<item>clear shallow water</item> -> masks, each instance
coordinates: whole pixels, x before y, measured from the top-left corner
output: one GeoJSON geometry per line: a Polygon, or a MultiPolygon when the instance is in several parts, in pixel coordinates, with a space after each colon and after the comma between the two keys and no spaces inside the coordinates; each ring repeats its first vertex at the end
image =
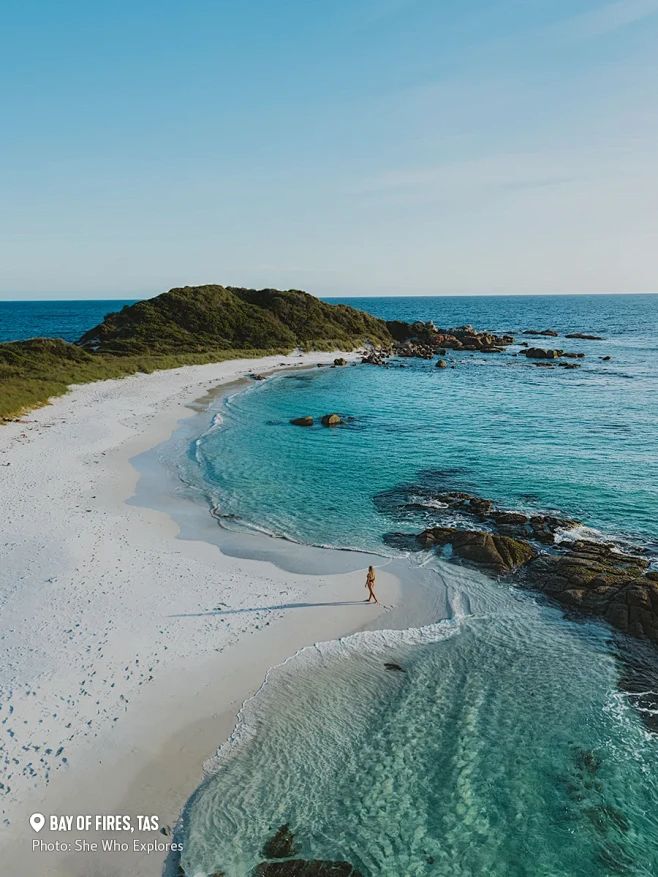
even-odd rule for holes
{"type": "MultiPolygon", "coordinates": [[[[262,845],[282,823],[289,822],[305,856],[350,860],[366,877],[411,875],[607,877],[614,874],[642,877],[658,873],[658,738],[651,737],[617,685],[619,670],[604,625],[567,621],[560,612],[502,584],[417,555],[408,563],[427,562],[473,615],[434,628],[420,641],[413,632],[364,635],[306,651],[272,672],[260,694],[248,705],[233,744],[221,751],[215,771],[190,802],[185,818],[183,863],[187,874],[246,877],[261,858],[262,845]],[[408,673],[386,672],[383,661],[398,661],[408,673]]],[[[181,465],[184,478],[229,516],[227,526],[253,526],[303,541],[389,552],[381,537],[390,530],[415,531],[432,523],[433,508],[409,515],[376,498],[383,492],[411,484],[468,490],[512,508],[555,509],[612,535],[624,535],[655,550],[658,514],[656,370],[658,297],[592,297],[584,299],[360,301],[379,316],[432,319],[439,325],[471,324],[496,330],[547,328],[604,334],[606,342],[538,340],[588,354],[580,370],[540,369],[513,355],[451,355],[457,369],[436,370],[433,363],[405,360],[405,369],[362,367],[319,369],[278,377],[233,395],[220,406],[216,425],[197,441],[181,465]],[[302,429],[288,425],[289,417],[335,411],[355,417],[345,427],[302,429]]]]}
{"type": "Polygon", "coordinates": [[[247,708],[234,744],[220,753],[215,773],[197,792],[188,811],[183,863],[187,874],[248,875],[261,859],[262,846],[280,825],[289,823],[304,857],[351,861],[365,876],[446,875],[504,877],[591,877],[610,874],[655,875],[658,864],[655,760],[657,748],[615,690],[615,668],[599,628],[576,635],[554,614],[525,604],[501,616],[439,624],[424,644],[405,644],[403,635],[364,634],[308,650],[274,671],[263,691],[247,708]],[[399,661],[407,673],[386,671],[384,661],[399,661]]]}

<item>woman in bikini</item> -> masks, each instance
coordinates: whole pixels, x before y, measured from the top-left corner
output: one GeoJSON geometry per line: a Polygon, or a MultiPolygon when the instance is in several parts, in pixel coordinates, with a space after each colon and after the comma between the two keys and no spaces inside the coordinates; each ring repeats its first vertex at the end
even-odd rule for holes
{"type": "Polygon", "coordinates": [[[365,586],[369,592],[369,596],[366,602],[370,602],[373,599],[375,603],[379,603],[376,596],[374,591],[375,583],[375,570],[371,564],[368,569],[365,586]]]}

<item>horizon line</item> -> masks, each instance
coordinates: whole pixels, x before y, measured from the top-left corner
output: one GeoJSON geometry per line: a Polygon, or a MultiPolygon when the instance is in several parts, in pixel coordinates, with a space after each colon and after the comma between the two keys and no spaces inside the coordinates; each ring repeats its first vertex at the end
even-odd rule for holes
{"type": "MultiPolygon", "coordinates": [[[[565,297],[658,295],[658,290],[652,291],[617,292],[513,292],[467,293],[436,293],[432,292],[400,294],[360,293],[323,295],[308,293],[321,300],[383,298],[398,299],[425,298],[510,298],[543,297],[565,297]]],[[[127,302],[136,302],[150,299],[163,294],[163,292],[156,292],[116,297],[94,297],[90,298],[76,297],[52,298],[0,298],[0,304],[25,303],[84,302],[127,302]]],[[[264,289],[275,287],[260,287],[264,289]]]]}

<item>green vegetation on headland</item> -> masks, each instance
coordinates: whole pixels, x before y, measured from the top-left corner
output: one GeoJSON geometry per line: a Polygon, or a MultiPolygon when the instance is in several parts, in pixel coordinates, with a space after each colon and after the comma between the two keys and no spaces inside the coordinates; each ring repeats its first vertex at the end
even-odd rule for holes
{"type": "Polygon", "coordinates": [[[153,299],[125,307],[118,313],[108,315],[102,323],[85,334],[76,345],[57,339],[40,338],[0,344],[0,420],[12,418],[27,410],[47,403],[48,398],[65,394],[70,385],[189,365],[288,353],[298,347],[307,350],[352,349],[368,341],[374,344],[389,343],[391,338],[385,323],[367,314],[344,305],[329,305],[302,291],[248,290],[209,286],[174,289],[153,299]]]}
{"type": "Polygon", "coordinates": [[[147,353],[204,352],[209,350],[282,349],[351,349],[368,340],[375,344],[389,342],[391,337],[383,321],[345,305],[329,305],[302,291],[250,290],[208,285],[174,289],[160,296],[125,307],[118,313],[108,315],[103,323],[86,333],[79,342],[84,348],[103,353],[130,355],[147,353]]]}

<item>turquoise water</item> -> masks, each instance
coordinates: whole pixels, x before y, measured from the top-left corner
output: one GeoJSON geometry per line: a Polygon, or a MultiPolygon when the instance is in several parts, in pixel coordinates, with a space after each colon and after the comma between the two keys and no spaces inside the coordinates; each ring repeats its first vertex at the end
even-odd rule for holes
{"type": "MultiPolygon", "coordinates": [[[[470,614],[417,631],[369,633],[304,651],[271,673],[259,695],[247,705],[233,741],[222,749],[211,775],[189,803],[184,821],[185,873],[199,877],[223,870],[227,877],[246,877],[260,859],[263,844],[281,824],[289,822],[305,857],[348,859],[367,877],[415,875],[522,877],[641,877],[658,874],[658,737],[650,735],[617,684],[620,671],[607,628],[594,622],[575,622],[525,593],[422,554],[409,557],[407,564],[427,563],[426,575],[448,583],[454,605],[466,605],[470,614]],[[405,674],[385,671],[384,661],[397,661],[405,674]]],[[[466,489],[512,508],[554,510],[579,519],[592,530],[642,543],[655,556],[658,537],[657,382],[658,296],[535,299],[361,301],[378,316],[431,319],[443,327],[465,323],[501,331],[530,328],[603,334],[605,342],[540,340],[587,354],[581,370],[538,369],[511,350],[499,355],[452,354],[453,369],[436,370],[431,362],[404,360],[405,369],[361,366],[303,371],[257,384],[222,401],[213,427],[194,444],[182,466],[185,477],[225,514],[224,526],[256,528],[306,542],[395,553],[382,538],[396,529],[414,532],[433,523],[432,489],[466,489]],[[291,417],[332,411],[355,417],[342,427],[302,429],[288,424],[291,417]]]]}
{"type": "MultiPolygon", "coordinates": [[[[250,523],[312,544],[380,548],[382,534],[398,524],[377,511],[372,496],[407,482],[427,480],[418,474],[426,471],[437,488],[467,490],[514,507],[556,509],[601,530],[651,540],[658,538],[658,458],[655,435],[658,424],[658,297],[605,297],[565,302],[582,313],[559,317],[562,300],[502,300],[498,322],[493,322],[490,299],[475,325],[501,330],[526,326],[604,335],[605,342],[541,339],[538,343],[586,353],[582,368],[574,370],[538,368],[512,348],[505,354],[457,354],[448,358],[457,368],[437,370],[433,361],[404,360],[405,369],[362,367],[311,370],[279,377],[229,399],[220,412],[221,427],[203,436],[196,451],[208,486],[220,510],[250,523]],[[334,411],[356,418],[343,427],[302,429],[290,426],[289,419],[308,414],[317,416],[334,411]],[[622,305],[613,312],[611,298],[620,298],[622,305]],[[519,315],[522,305],[540,312],[519,315]]],[[[468,307],[441,316],[442,300],[415,299],[415,312],[407,313],[408,302],[377,300],[372,312],[388,317],[401,310],[407,317],[430,316],[439,325],[463,324],[468,307]]]]}

